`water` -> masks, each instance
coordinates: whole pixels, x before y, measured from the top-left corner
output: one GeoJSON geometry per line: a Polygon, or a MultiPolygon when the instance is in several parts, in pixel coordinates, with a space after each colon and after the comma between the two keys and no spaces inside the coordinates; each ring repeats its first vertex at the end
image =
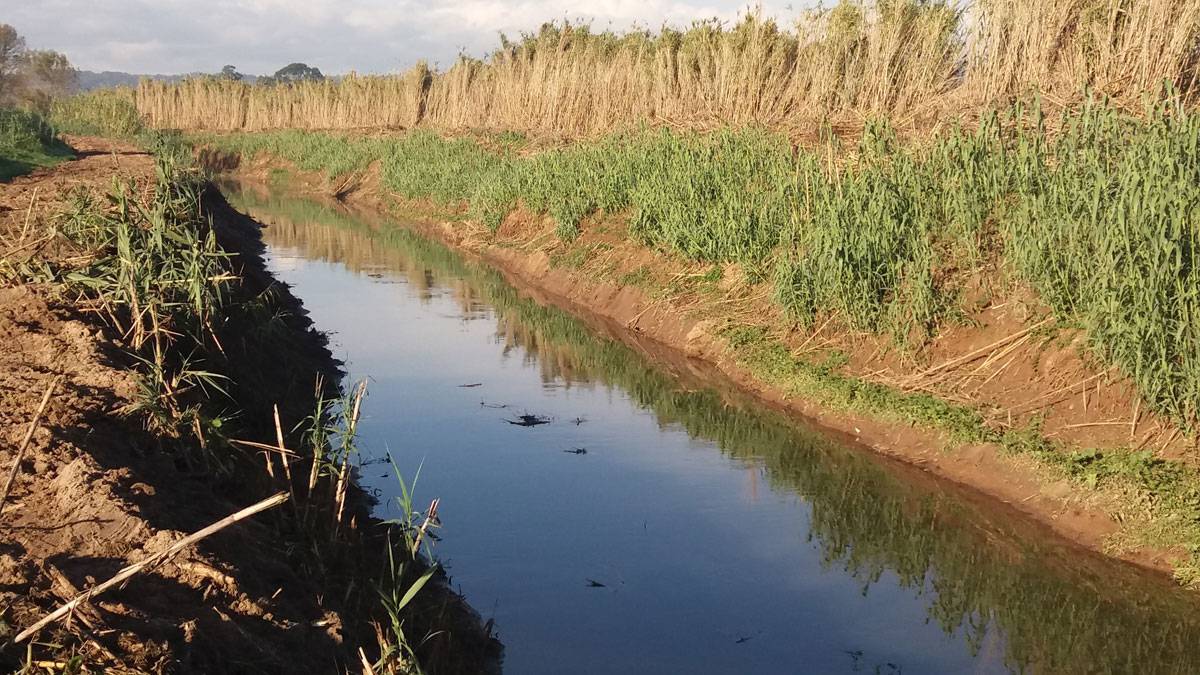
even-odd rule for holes
{"type": "MultiPolygon", "coordinates": [[[[1042,529],[972,494],[828,437],[732,391],[703,367],[648,355],[662,351],[594,321],[586,323],[513,290],[499,275],[381,218],[294,198],[230,186],[230,201],[265,223],[270,266],[298,295],[347,365],[350,380],[370,378],[360,435],[369,460],[392,454],[409,477],[420,469],[416,501],[440,497],[444,528],[435,550],[472,606],[496,623],[510,673],[797,673],[1200,672],[1200,635],[1194,598],[1165,580],[1076,549],[1042,529]],[[525,428],[505,422],[523,413],[552,417],[551,424],[525,428]]],[[[367,463],[363,480],[381,496],[380,516],[395,516],[396,485],[383,464],[367,463]]]]}

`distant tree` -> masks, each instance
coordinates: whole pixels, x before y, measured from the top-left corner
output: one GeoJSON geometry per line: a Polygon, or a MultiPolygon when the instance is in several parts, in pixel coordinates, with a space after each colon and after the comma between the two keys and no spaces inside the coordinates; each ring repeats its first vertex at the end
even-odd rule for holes
{"type": "Polygon", "coordinates": [[[275,72],[273,77],[275,82],[282,83],[292,83],[302,81],[319,81],[324,79],[324,76],[318,68],[309,66],[306,64],[297,62],[289,64],[275,72]]]}
{"type": "Polygon", "coordinates": [[[234,81],[238,81],[242,80],[244,76],[238,71],[234,65],[224,65],[219,75],[219,79],[234,81]]]}
{"type": "Polygon", "coordinates": [[[77,72],[64,54],[50,50],[28,50],[24,38],[10,25],[0,23],[0,104],[9,105],[20,104],[43,110],[47,110],[52,99],[73,93],[77,86],[77,72]]]}
{"type": "Polygon", "coordinates": [[[45,99],[69,95],[76,90],[79,75],[64,54],[50,50],[34,50],[26,52],[24,62],[26,97],[33,96],[45,99]]]}
{"type": "Polygon", "coordinates": [[[0,24],[0,102],[14,99],[20,82],[23,57],[26,50],[25,39],[9,24],[0,24]]]}
{"type": "Polygon", "coordinates": [[[272,86],[277,83],[274,77],[270,76],[259,76],[255,81],[255,85],[268,86],[272,86]]]}

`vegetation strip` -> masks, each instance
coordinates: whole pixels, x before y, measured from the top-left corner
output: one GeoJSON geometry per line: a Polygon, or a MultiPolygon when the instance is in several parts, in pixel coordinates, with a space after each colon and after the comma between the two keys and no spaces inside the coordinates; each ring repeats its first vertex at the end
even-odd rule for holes
{"type": "Polygon", "coordinates": [[[1136,107],[1145,95],[1171,82],[1194,103],[1198,84],[1194,49],[1200,30],[1200,3],[1195,0],[1085,1],[1065,5],[1034,0],[978,0],[967,5],[943,0],[842,0],[829,6],[802,12],[790,27],[750,14],[737,22],[699,21],[684,30],[593,31],[587,24],[550,23],[513,41],[502,35],[499,46],[483,60],[464,56],[442,73],[423,62],[396,76],[360,76],[265,86],[218,78],[195,78],[176,85],[145,81],[131,98],[154,127],[221,130],[412,128],[420,125],[447,131],[481,129],[575,138],[611,133],[651,122],[710,129],[721,124],[754,125],[797,133],[826,118],[857,127],[863,119],[885,116],[919,127],[1039,90],[1055,100],[1074,100],[1090,84],[1136,107]]]}

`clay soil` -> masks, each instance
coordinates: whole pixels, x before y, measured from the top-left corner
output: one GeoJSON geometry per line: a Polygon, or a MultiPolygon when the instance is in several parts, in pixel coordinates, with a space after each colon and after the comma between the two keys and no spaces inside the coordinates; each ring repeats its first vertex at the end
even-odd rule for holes
{"type": "MultiPolygon", "coordinates": [[[[286,530],[277,512],[264,513],[230,527],[84,605],[68,619],[37,634],[32,651],[11,642],[16,633],[84,590],[168,547],[185,536],[272,493],[260,480],[220,476],[177,452],[164,452],[164,439],[152,435],[132,409],[138,382],[120,340],[95,313],[82,312],[74,299],[45,284],[0,286],[0,466],[7,475],[27,428],[35,429],[0,519],[0,668],[15,670],[32,661],[59,671],[74,657],[90,668],[107,668],[111,672],[337,672],[362,669],[358,647],[376,643],[366,610],[348,599],[355,585],[373,600],[380,550],[371,548],[367,499],[350,508],[363,536],[326,565],[303,549],[304,538],[286,530]],[[56,378],[61,378],[40,418],[34,419],[44,392],[56,378]]],[[[0,185],[0,251],[6,264],[34,264],[77,253],[60,249],[46,228],[76,190],[105,192],[117,175],[144,187],[153,184],[154,159],[131,145],[95,139],[72,138],[79,159],[0,185]]],[[[337,379],[336,365],[284,286],[273,285],[256,254],[257,226],[227,207],[219,196],[208,206],[225,248],[239,253],[248,292],[271,289],[291,300],[290,337],[303,345],[304,361],[278,365],[296,375],[280,382],[313,382],[318,372],[337,379]]],[[[435,672],[468,672],[495,655],[496,646],[461,600],[443,588],[428,593],[420,609],[428,623],[458,624],[424,647],[435,672]]],[[[286,419],[312,409],[313,387],[300,390],[289,384],[274,393],[286,419]]]]}

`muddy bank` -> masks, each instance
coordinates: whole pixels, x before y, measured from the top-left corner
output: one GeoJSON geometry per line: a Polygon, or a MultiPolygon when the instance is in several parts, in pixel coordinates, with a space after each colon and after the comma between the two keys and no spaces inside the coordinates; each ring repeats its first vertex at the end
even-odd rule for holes
{"type": "Polygon", "coordinates": [[[1011,454],[995,443],[961,443],[945,432],[870,414],[837,411],[767,380],[747,366],[723,333],[727,326],[745,322],[769,327],[787,347],[818,361],[828,355],[848,357],[841,370],[853,377],[978,408],[990,426],[1015,431],[1040,422],[1043,436],[1067,448],[1130,448],[1151,450],[1156,456],[1188,461],[1193,443],[1168,423],[1141,410],[1129,382],[1094,365],[1078,332],[1055,327],[1037,301],[1020,289],[980,286],[978,309],[967,324],[948,329],[920,356],[897,354],[882,338],[839,332],[827,322],[812,333],[796,332],[772,305],[769,285],[751,282],[736,265],[720,270],[712,291],[696,292],[687,280],[709,276],[712,269],[631,243],[620,218],[585,221],[581,237],[567,245],[555,238],[550,220],[521,213],[509,217],[495,235],[465,220],[461,212],[438,205],[398,201],[380,188],[374,170],[333,187],[323,176],[297,172],[283,163],[263,158],[244,163],[225,156],[225,168],[244,181],[278,180],[281,167],[288,181],[310,194],[337,195],[349,207],[386,210],[427,234],[499,268],[516,285],[581,315],[590,315],[662,345],[678,359],[704,362],[769,404],[784,408],[852,441],[999,500],[1082,546],[1160,571],[1171,572],[1187,552],[1172,542],[1151,545],[1128,534],[1141,509],[1115,491],[1099,493],[1047,470],[1029,457],[1011,454]]]}
{"type": "MultiPolygon", "coordinates": [[[[60,669],[73,659],[86,667],[151,672],[333,672],[362,669],[364,660],[379,657],[375,620],[386,624],[376,589],[387,561],[385,531],[370,517],[371,499],[356,488],[348,489],[344,516],[336,537],[305,525],[296,500],[227,528],[81,606],[71,620],[53,624],[35,636],[31,653],[13,637],[55,608],[126,567],[163,552],[185,536],[281,490],[280,480],[265,474],[262,456],[252,451],[222,457],[212,449],[226,437],[274,445],[277,431],[271,412],[277,404],[286,447],[302,447],[297,426],[335,386],[341,376],[322,335],[313,330],[299,301],[264,270],[257,224],[232,210],[216,190],[205,191],[201,207],[239,279],[228,287],[230,303],[244,309],[213,329],[221,338],[221,367],[230,375],[221,390],[190,394],[228,412],[223,425],[197,429],[195,434],[167,434],[145,422],[146,389],[127,334],[115,329],[104,308],[91,305],[77,292],[48,280],[87,254],[64,243],[53,228],[77,190],[101,195],[118,175],[143,203],[155,180],[154,160],[135,146],[93,139],[71,139],[81,159],[0,186],[0,251],[3,260],[0,317],[0,463],[7,472],[28,429],[34,429],[0,522],[6,533],[0,549],[0,665],[15,670],[34,662],[60,669]],[[51,382],[58,382],[39,416],[39,404],[51,382]]],[[[477,615],[441,582],[427,585],[405,619],[408,633],[421,641],[416,653],[430,672],[478,672],[498,664],[498,645],[483,629],[477,615]]]]}

